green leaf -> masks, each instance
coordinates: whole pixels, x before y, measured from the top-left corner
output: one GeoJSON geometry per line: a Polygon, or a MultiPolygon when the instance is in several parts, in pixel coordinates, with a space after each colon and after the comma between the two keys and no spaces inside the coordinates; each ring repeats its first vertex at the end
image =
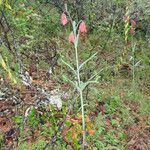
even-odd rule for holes
{"type": "Polygon", "coordinates": [[[69,127],[71,126],[71,122],[67,120],[65,123],[66,126],[69,127]]]}
{"type": "Polygon", "coordinates": [[[14,122],[17,124],[21,124],[23,120],[22,116],[15,116],[14,118],[14,122]]]}
{"type": "Polygon", "coordinates": [[[67,76],[63,74],[62,76],[63,80],[63,81],[68,82],[69,80],[70,84],[71,82],[73,86],[78,90],[79,90],[78,83],[75,81],[71,81],[67,76]]]}
{"type": "Polygon", "coordinates": [[[97,54],[97,52],[94,54],[86,60],[79,66],[79,70],[89,61],[94,58],[97,54]]]}
{"type": "Polygon", "coordinates": [[[139,66],[141,61],[139,61],[133,66],[135,67],[139,66]]]}
{"type": "Polygon", "coordinates": [[[14,84],[18,83],[17,82],[14,76],[13,76],[9,67],[6,63],[8,61],[5,62],[2,56],[0,54],[0,64],[2,67],[7,73],[9,77],[14,84]]]}
{"type": "Polygon", "coordinates": [[[128,137],[126,133],[119,133],[119,138],[122,140],[126,139],[128,137]]]}
{"type": "Polygon", "coordinates": [[[68,77],[67,76],[63,74],[62,77],[63,81],[68,82],[68,77]]]}
{"type": "Polygon", "coordinates": [[[6,8],[11,10],[11,6],[7,3],[5,3],[6,8]]]}
{"type": "Polygon", "coordinates": [[[84,83],[81,81],[79,89],[82,91],[84,90],[87,85],[88,84],[84,83]]]}
{"type": "Polygon", "coordinates": [[[146,62],[150,63],[150,58],[144,58],[143,61],[146,62]]]}
{"type": "Polygon", "coordinates": [[[60,60],[73,71],[76,76],[76,71],[74,69],[70,64],[66,62],[62,59],[60,60]]]}
{"type": "Polygon", "coordinates": [[[98,150],[97,147],[93,147],[93,150],[98,150]]]}

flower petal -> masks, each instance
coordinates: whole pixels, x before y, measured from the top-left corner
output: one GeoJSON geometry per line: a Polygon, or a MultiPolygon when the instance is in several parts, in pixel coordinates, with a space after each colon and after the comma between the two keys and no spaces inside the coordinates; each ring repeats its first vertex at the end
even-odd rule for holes
{"type": "Polygon", "coordinates": [[[84,21],[82,21],[79,26],[79,30],[77,30],[81,33],[86,33],[87,31],[86,25],[84,21]]]}
{"type": "Polygon", "coordinates": [[[75,41],[75,37],[73,32],[71,32],[68,38],[69,43],[74,43],[75,41]]]}
{"type": "Polygon", "coordinates": [[[63,26],[67,24],[68,22],[68,21],[67,17],[65,13],[62,13],[61,18],[61,23],[63,26]]]}

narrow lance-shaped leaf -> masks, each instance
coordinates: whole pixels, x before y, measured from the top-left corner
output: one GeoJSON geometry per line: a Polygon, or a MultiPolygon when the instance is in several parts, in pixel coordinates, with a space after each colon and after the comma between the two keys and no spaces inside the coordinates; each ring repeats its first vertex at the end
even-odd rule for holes
{"type": "Polygon", "coordinates": [[[62,62],[72,70],[75,75],[76,75],[76,72],[73,67],[62,59],[61,60],[62,62]]]}
{"type": "Polygon", "coordinates": [[[77,81],[72,81],[65,75],[63,75],[63,78],[67,81],[69,81],[79,92],[79,87],[77,81]]]}
{"type": "Polygon", "coordinates": [[[86,60],[79,66],[79,70],[89,61],[94,58],[97,54],[97,51],[96,53],[91,56],[91,57],[86,60]]]}
{"type": "Polygon", "coordinates": [[[136,67],[140,64],[141,60],[137,62],[134,66],[136,67]]]}

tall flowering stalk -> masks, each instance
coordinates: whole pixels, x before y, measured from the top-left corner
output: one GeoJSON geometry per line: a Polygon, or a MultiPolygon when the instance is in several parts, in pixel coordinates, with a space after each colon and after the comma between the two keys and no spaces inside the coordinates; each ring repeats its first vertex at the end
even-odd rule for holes
{"type": "Polygon", "coordinates": [[[132,56],[130,57],[132,72],[132,81],[133,93],[135,97],[135,74],[136,76],[135,71],[136,67],[138,67],[140,65],[141,61],[142,60],[137,61],[135,56],[136,52],[136,43],[134,42],[134,38],[136,26],[136,21],[135,20],[131,20],[131,25],[130,32],[132,37],[131,40],[131,44],[132,56]]]}
{"type": "Polygon", "coordinates": [[[129,13],[129,9],[127,5],[126,9],[126,13],[124,17],[123,18],[125,24],[124,28],[125,40],[126,45],[128,42],[128,34],[130,29],[129,20],[130,20],[129,13]]]}
{"type": "MultiPolygon", "coordinates": [[[[68,79],[73,85],[77,90],[79,92],[80,98],[81,107],[82,117],[82,121],[83,139],[82,146],[84,150],[85,139],[86,127],[85,122],[85,118],[84,105],[83,92],[87,85],[91,83],[97,83],[98,81],[98,77],[97,75],[93,75],[87,82],[83,82],[81,79],[81,77],[80,72],[84,65],[96,56],[97,52],[90,57],[82,63],[80,63],[79,58],[78,50],[78,46],[80,34],[85,34],[87,31],[86,25],[84,21],[79,21],[78,24],[74,21],[71,19],[70,15],[67,10],[67,8],[66,7],[66,11],[70,19],[72,26],[73,31],[69,34],[68,41],[69,43],[73,44],[75,51],[76,68],[72,67],[71,64],[68,63],[62,59],[62,62],[67,66],[68,66],[75,76],[75,81],[68,79]],[[94,80],[92,79],[96,77],[96,79],[94,80]]],[[[62,23],[62,20],[61,21],[62,23]]]]}

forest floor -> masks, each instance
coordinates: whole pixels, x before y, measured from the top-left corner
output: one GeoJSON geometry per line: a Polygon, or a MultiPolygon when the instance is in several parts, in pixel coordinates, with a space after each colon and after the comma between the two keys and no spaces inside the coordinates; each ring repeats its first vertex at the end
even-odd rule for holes
{"type": "MultiPolygon", "coordinates": [[[[76,139],[80,144],[80,137],[82,133],[80,132],[81,124],[81,114],[77,111],[76,115],[72,113],[74,108],[70,108],[66,105],[70,105],[67,98],[62,98],[63,104],[61,110],[54,108],[46,103],[45,96],[38,88],[50,91],[54,90],[57,86],[62,91],[68,92],[71,88],[69,84],[59,84],[46,78],[44,71],[40,71],[35,77],[36,72],[33,72],[34,78],[32,81],[32,86],[21,85],[17,87],[10,86],[6,79],[1,81],[1,87],[2,91],[0,99],[0,145],[1,149],[45,149],[49,147],[49,149],[63,149],[64,147],[69,150],[74,149],[80,149],[80,146],[76,143],[76,139]],[[39,104],[45,104],[43,106],[39,104]],[[71,137],[74,140],[70,140],[71,137]]],[[[101,149],[107,149],[111,150],[115,149],[122,150],[120,149],[137,150],[150,150],[150,119],[146,109],[148,103],[147,99],[150,92],[149,87],[140,87],[138,93],[133,94],[130,88],[128,79],[123,76],[118,79],[118,78],[111,82],[101,82],[97,87],[100,91],[101,95],[94,101],[97,103],[89,102],[86,108],[87,137],[86,149],[90,149],[104,147],[101,149]],[[119,85],[124,85],[124,87],[120,89],[119,85]],[[134,101],[129,99],[134,96],[134,101]],[[145,100],[141,106],[141,101],[145,100]],[[146,112],[141,112],[142,109],[146,112]]],[[[72,97],[77,97],[77,92],[72,93],[72,97]]],[[[94,90],[93,87],[89,87],[88,91],[94,90]]],[[[72,107],[76,107],[73,104],[72,107]]]]}

